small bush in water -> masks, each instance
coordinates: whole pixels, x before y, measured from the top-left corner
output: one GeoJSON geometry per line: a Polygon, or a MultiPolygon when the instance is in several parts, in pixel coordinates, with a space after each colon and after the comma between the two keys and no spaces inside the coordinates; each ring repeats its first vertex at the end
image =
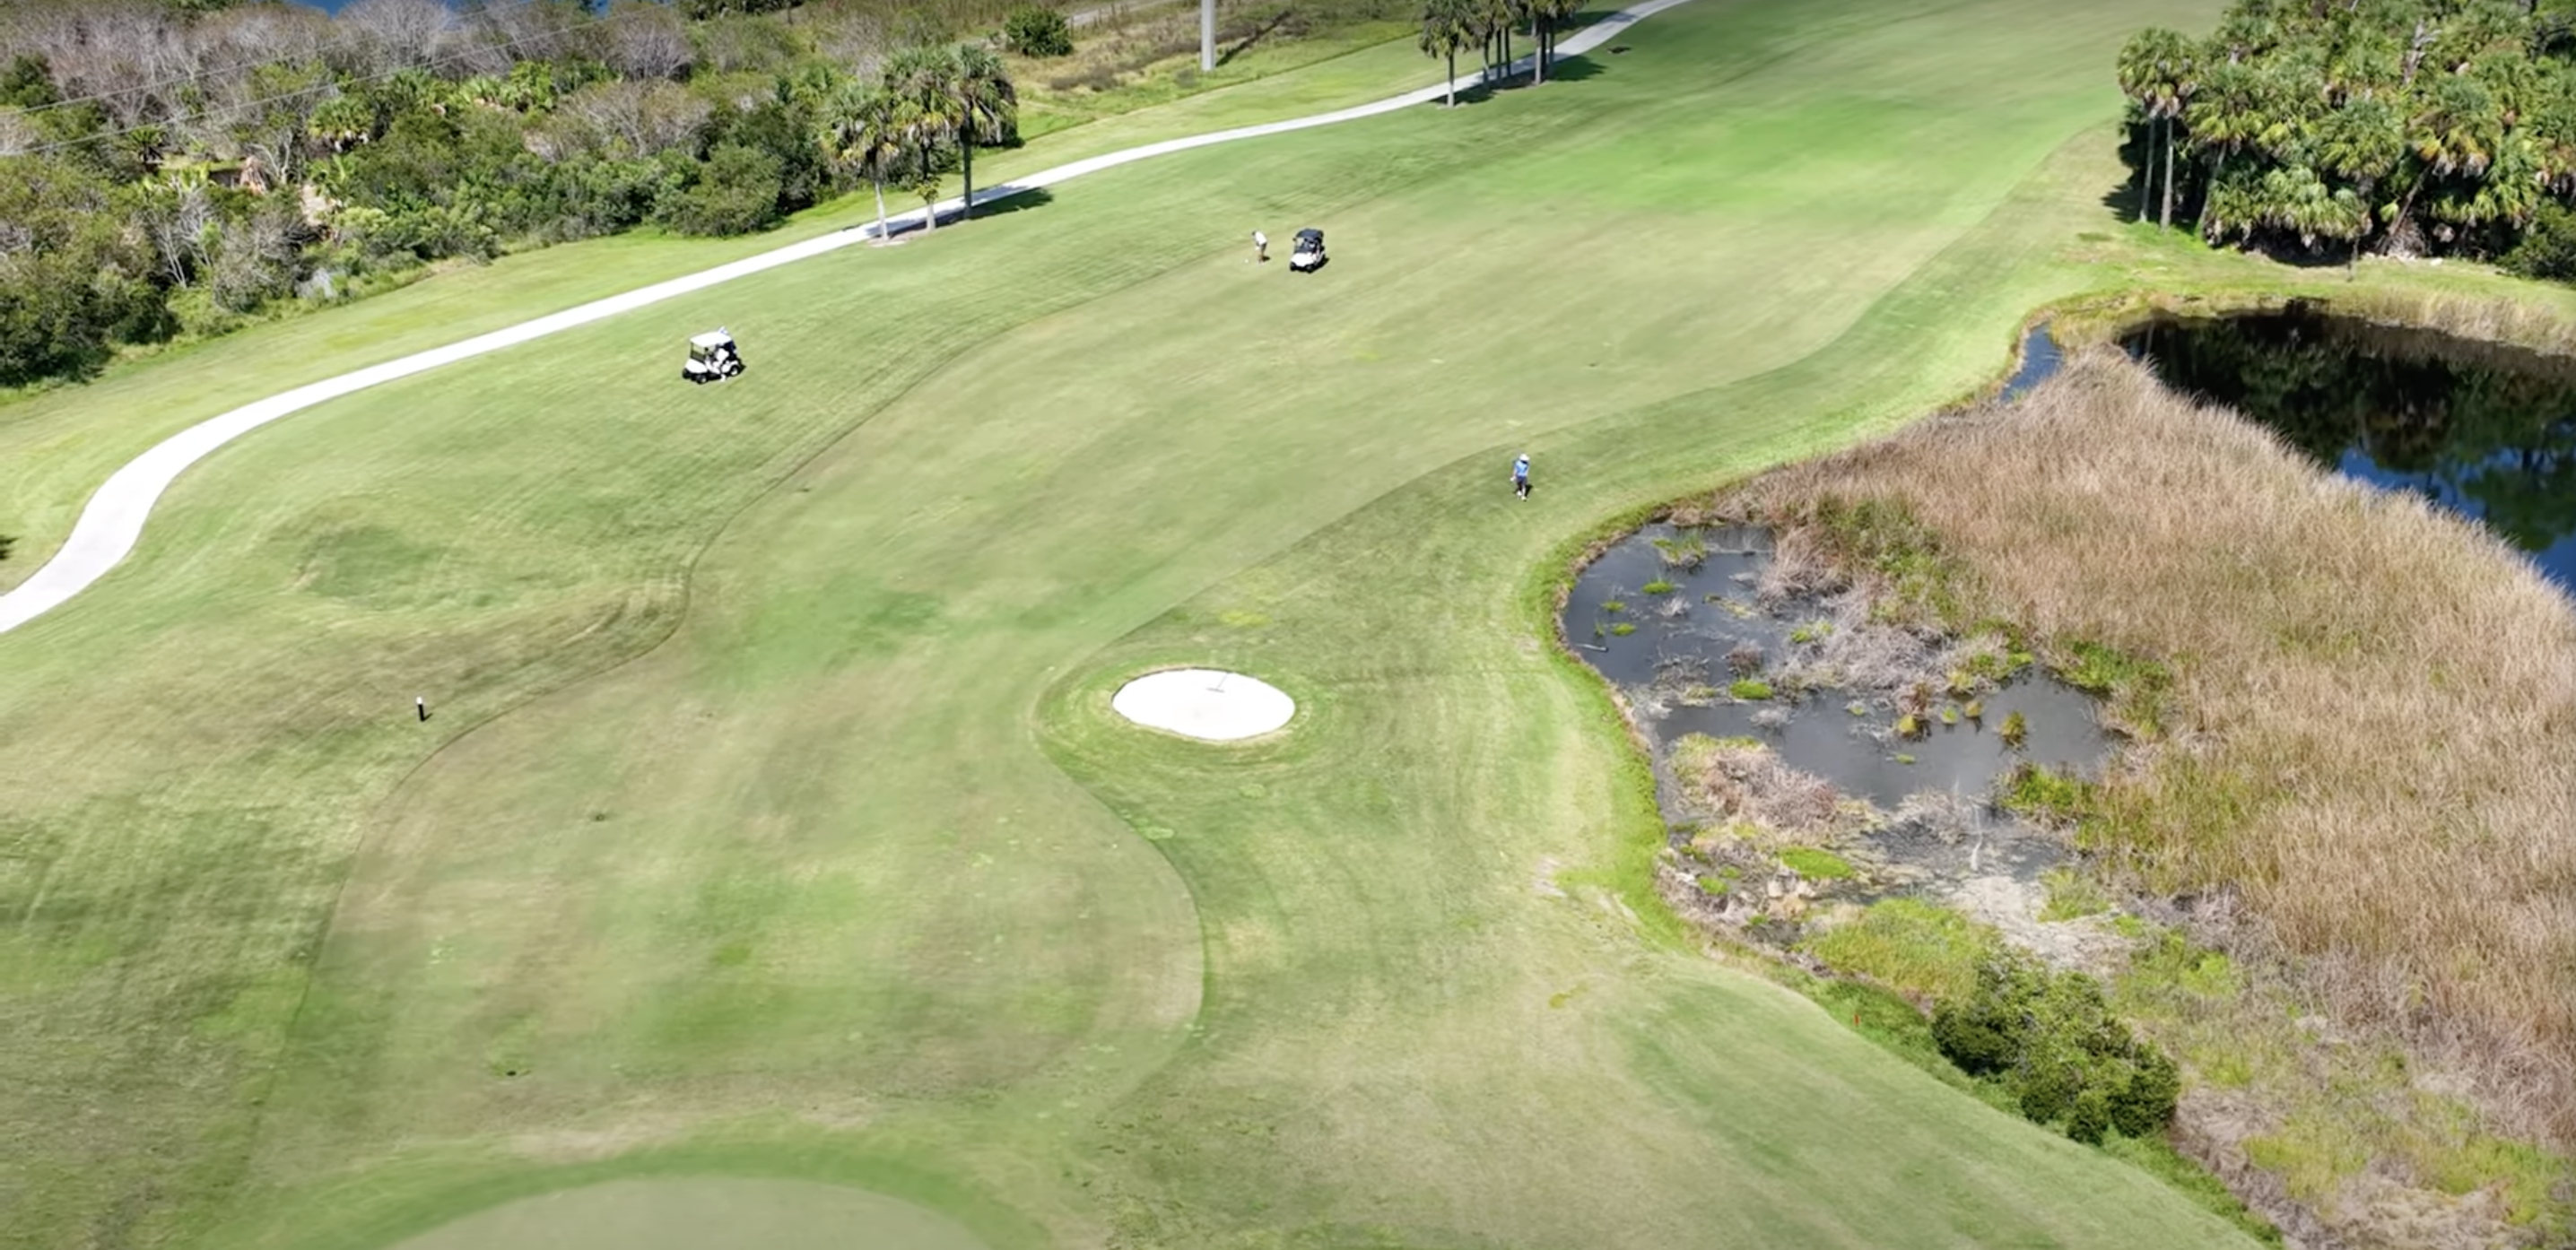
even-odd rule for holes
{"type": "Polygon", "coordinates": [[[1610,625],[1610,633],[1615,636],[1623,637],[1633,634],[1637,627],[1633,622],[1622,621],[1610,625]]]}
{"type": "Polygon", "coordinates": [[[2017,710],[2008,714],[1999,728],[1999,733],[2003,741],[2009,746],[2017,748],[2022,745],[2026,737],[2027,727],[2023,713],[2017,710]]]}
{"type": "Polygon", "coordinates": [[[1639,588],[1642,593],[1649,595],[1663,595],[1672,593],[1677,587],[1674,583],[1659,578],[1648,582],[1639,588]]]}
{"type": "Polygon", "coordinates": [[[1765,701],[1773,697],[1773,689],[1769,683],[1757,678],[1745,678],[1734,681],[1728,690],[1735,699],[1746,701],[1765,701]]]}
{"type": "Polygon", "coordinates": [[[2002,805],[2014,813],[2041,821],[2061,823],[2081,821],[2094,812],[2097,787],[2084,779],[2026,762],[2016,766],[2003,783],[2002,805]]]}

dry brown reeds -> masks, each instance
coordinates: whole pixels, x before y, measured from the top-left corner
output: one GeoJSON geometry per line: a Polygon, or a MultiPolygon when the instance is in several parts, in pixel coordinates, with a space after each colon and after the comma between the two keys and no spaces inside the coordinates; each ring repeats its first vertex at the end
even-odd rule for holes
{"type": "Polygon", "coordinates": [[[1692,736],[1677,742],[1671,756],[1673,770],[1693,805],[1718,818],[1748,823],[1765,833],[1813,839],[1830,829],[1839,815],[1839,794],[1827,781],[1788,766],[1776,753],[1759,744],[1692,736]]]}
{"type": "Polygon", "coordinates": [[[1927,420],[1890,439],[1772,473],[1717,501],[1718,512],[1790,519],[1824,499],[1900,501],[1958,563],[1958,602],[1974,618],[2008,618],[2047,640],[2090,640],[2171,666],[2167,732],[2106,786],[2104,826],[2140,885],[2170,893],[2237,892],[2260,940],[2282,954],[2348,1027],[2381,1027],[2444,1069],[2475,1076],[2478,1101],[2508,1132],[2576,1144],[2576,609],[2515,552],[2470,521],[2328,476],[2241,418],[2177,398],[2116,352],[2093,351],[2023,401],[1927,420]]]}

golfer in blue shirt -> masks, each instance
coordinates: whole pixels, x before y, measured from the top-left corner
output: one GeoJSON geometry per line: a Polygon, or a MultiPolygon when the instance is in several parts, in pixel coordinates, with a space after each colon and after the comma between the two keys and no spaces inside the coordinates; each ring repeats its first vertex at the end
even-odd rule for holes
{"type": "Polygon", "coordinates": [[[1518,498],[1527,499],[1530,493],[1530,458],[1525,452],[1517,457],[1513,468],[1512,477],[1513,490],[1518,498]]]}

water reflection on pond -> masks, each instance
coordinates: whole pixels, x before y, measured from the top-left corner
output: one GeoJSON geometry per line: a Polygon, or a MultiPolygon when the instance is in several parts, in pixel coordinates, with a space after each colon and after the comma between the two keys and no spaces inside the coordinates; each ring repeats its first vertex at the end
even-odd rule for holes
{"type": "Polygon", "coordinates": [[[2346,476],[2418,494],[2477,519],[2529,554],[2552,581],[2576,591],[2576,360],[2414,329],[2375,325],[2294,305],[2285,311],[2212,319],[2159,318],[2124,335],[2122,346],[2145,359],[2167,385],[2231,407],[2282,435],[2291,445],[2346,476]]]}

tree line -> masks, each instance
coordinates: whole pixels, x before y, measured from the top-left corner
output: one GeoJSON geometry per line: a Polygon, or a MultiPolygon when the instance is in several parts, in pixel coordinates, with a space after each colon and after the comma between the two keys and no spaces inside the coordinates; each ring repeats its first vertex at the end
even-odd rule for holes
{"type": "Polygon", "coordinates": [[[2198,39],[2167,29],[2140,30],[2119,52],[2116,79],[2130,102],[2128,141],[2140,220],[2188,224],[2208,240],[2352,258],[2364,251],[2401,255],[2455,254],[2517,263],[2517,248],[2542,243],[2521,258],[2537,266],[2542,249],[2565,253],[2576,234],[2566,203],[2576,192],[2576,1],[2549,0],[2237,0],[2210,36],[2198,39]]]}
{"type": "Polygon", "coordinates": [[[1517,31],[1527,29],[1533,49],[1533,82],[1543,82],[1553,55],[1555,39],[1581,9],[1580,0],[1425,0],[1421,11],[1418,46],[1425,54],[1445,59],[1449,82],[1448,105],[1456,104],[1457,61],[1460,53],[1473,49],[1481,53],[1485,74],[1494,75],[1515,61],[1512,41],[1517,31]]]}
{"type": "Polygon", "coordinates": [[[994,18],[968,0],[896,9],[880,0],[502,0],[358,0],[335,15],[271,0],[21,0],[0,9],[0,386],[86,374],[122,345],[222,331],[295,294],[345,294],[399,280],[429,263],[655,225],[690,234],[741,234],[843,192],[872,186],[882,221],[888,188],[931,202],[947,172],[971,174],[974,148],[1017,141],[1016,90],[994,47],[952,32],[994,18]]]}

